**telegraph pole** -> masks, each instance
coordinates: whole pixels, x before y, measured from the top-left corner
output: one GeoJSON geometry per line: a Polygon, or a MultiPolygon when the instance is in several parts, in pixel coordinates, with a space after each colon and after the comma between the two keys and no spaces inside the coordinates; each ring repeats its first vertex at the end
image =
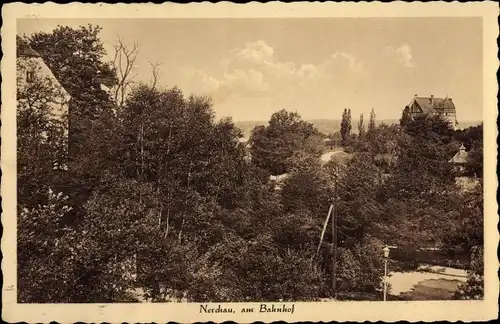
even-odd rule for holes
{"type": "Polygon", "coordinates": [[[336,280],[337,270],[337,215],[336,211],[337,199],[338,175],[338,169],[336,166],[335,170],[334,189],[333,205],[332,214],[332,243],[331,248],[332,262],[331,283],[332,297],[337,298],[336,280]]]}

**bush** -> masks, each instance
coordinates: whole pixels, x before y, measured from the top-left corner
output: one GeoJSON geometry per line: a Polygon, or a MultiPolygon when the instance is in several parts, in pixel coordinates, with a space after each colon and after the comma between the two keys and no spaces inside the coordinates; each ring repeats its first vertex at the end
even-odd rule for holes
{"type": "Polygon", "coordinates": [[[405,262],[409,262],[416,261],[417,259],[417,249],[412,247],[399,247],[399,248],[391,250],[391,259],[398,261],[405,262]]]}
{"type": "Polygon", "coordinates": [[[339,279],[341,283],[340,290],[344,292],[365,292],[372,293],[376,292],[381,285],[383,274],[383,261],[380,252],[376,245],[370,244],[364,244],[366,245],[348,249],[340,249],[339,268],[339,279]]]}
{"type": "Polygon", "coordinates": [[[198,302],[203,301],[209,301],[213,302],[222,301],[282,301],[313,300],[318,298],[320,289],[325,286],[323,273],[314,258],[310,250],[279,249],[272,244],[272,238],[263,235],[248,241],[227,233],[224,240],[212,247],[208,253],[197,260],[188,294],[189,300],[198,302]]]}
{"type": "Polygon", "coordinates": [[[479,300],[484,298],[484,263],[483,246],[477,246],[472,249],[470,269],[467,276],[467,281],[459,286],[453,297],[454,299],[469,300],[479,300]]]}
{"type": "Polygon", "coordinates": [[[69,298],[77,287],[77,280],[74,272],[76,268],[75,236],[68,228],[61,225],[61,221],[70,210],[67,204],[67,198],[49,191],[47,204],[30,209],[20,206],[18,225],[18,302],[50,302],[54,303],[61,302],[72,302],[69,298]]]}
{"type": "Polygon", "coordinates": [[[484,295],[484,276],[478,273],[470,272],[467,276],[467,281],[459,286],[453,297],[454,299],[467,300],[479,300],[483,299],[484,295]]]}

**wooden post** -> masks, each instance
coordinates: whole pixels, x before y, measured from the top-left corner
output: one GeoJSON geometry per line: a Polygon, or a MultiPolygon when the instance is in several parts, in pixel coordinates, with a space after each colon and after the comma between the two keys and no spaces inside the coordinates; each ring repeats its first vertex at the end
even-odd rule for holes
{"type": "Polygon", "coordinates": [[[329,220],[333,208],[333,204],[331,204],[325,221],[323,228],[320,238],[320,241],[317,250],[316,255],[319,255],[319,253],[323,240],[329,220]]]}

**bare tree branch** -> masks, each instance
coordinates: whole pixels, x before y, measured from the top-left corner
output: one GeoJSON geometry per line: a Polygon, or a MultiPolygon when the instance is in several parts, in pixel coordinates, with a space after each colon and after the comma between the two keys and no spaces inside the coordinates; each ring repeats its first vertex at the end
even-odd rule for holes
{"type": "Polygon", "coordinates": [[[114,97],[119,108],[123,106],[127,96],[127,93],[134,81],[131,79],[131,73],[135,65],[139,47],[138,43],[135,41],[131,48],[126,46],[121,38],[118,37],[117,43],[113,45],[114,49],[113,65],[118,81],[114,91],[114,97]]]}
{"type": "MultiPolygon", "coordinates": [[[[114,96],[117,106],[121,108],[124,104],[128,93],[134,83],[132,76],[132,70],[134,69],[137,58],[139,47],[138,43],[135,41],[131,47],[127,46],[119,36],[115,45],[113,45],[114,51],[112,62],[117,78],[117,84],[114,89],[114,96]]],[[[150,83],[151,87],[154,89],[157,85],[160,73],[160,68],[162,64],[158,59],[156,62],[148,62],[152,70],[152,75],[150,83]]]]}
{"type": "Polygon", "coordinates": [[[152,63],[150,60],[149,63],[152,69],[152,74],[151,87],[154,89],[156,86],[158,79],[160,71],[160,68],[162,64],[158,59],[155,63],[152,63]]]}

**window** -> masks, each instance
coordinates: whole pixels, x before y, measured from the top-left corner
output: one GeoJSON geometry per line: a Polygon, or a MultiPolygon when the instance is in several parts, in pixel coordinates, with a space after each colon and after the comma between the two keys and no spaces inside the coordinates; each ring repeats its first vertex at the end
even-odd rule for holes
{"type": "Polygon", "coordinates": [[[32,71],[27,71],[26,77],[26,81],[29,83],[33,82],[34,80],[34,72],[32,71]]]}

